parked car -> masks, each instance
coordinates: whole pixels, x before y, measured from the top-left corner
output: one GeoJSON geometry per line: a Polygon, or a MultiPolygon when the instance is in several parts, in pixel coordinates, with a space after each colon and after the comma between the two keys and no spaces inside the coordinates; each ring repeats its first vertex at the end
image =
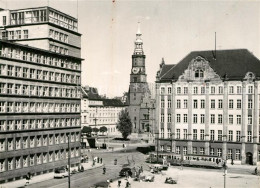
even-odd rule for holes
{"type": "Polygon", "coordinates": [[[132,173],[131,168],[121,168],[123,169],[119,172],[119,176],[123,177],[127,175],[126,174],[127,172],[129,176],[132,176],[132,173]]]}
{"type": "Polygon", "coordinates": [[[54,178],[61,178],[68,177],[68,171],[64,168],[57,168],[56,170],[55,168],[54,174],[54,178]]]}
{"type": "Polygon", "coordinates": [[[146,175],[145,177],[145,181],[148,182],[153,182],[155,177],[154,175],[146,175]]]}
{"type": "Polygon", "coordinates": [[[166,184],[177,184],[177,181],[173,180],[172,177],[167,177],[165,181],[166,184]]]}

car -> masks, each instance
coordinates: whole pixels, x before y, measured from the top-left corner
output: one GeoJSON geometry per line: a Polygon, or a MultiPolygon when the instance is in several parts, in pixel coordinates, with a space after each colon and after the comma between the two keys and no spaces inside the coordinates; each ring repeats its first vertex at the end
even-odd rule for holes
{"type": "Polygon", "coordinates": [[[56,170],[55,168],[54,174],[54,178],[61,178],[68,177],[68,175],[69,175],[67,170],[64,168],[57,168],[56,170]]]}
{"type": "Polygon", "coordinates": [[[177,184],[177,181],[173,180],[172,177],[167,177],[165,181],[166,184],[177,184]]]}
{"type": "Polygon", "coordinates": [[[120,172],[119,171],[119,176],[123,177],[126,176],[127,172],[129,176],[132,176],[132,173],[131,168],[122,168],[120,172]]]}
{"type": "Polygon", "coordinates": [[[155,177],[153,176],[155,175],[146,175],[145,177],[145,181],[148,182],[153,182],[155,177]]]}

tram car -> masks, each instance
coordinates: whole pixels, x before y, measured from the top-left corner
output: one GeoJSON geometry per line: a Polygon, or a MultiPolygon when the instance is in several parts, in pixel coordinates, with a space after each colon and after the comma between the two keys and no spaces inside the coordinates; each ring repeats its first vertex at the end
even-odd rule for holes
{"type": "MultiPolygon", "coordinates": [[[[213,155],[209,155],[189,154],[183,155],[171,153],[160,153],[162,152],[158,153],[158,163],[166,164],[176,165],[181,166],[179,165],[186,166],[196,167],[211,168],[222,168],[224,163],[223,159],[221,157],[213,155]]],[[[152,154],[151,152],[149,156],[146,161],[146,162],[151,163],[157,163],[157,155],[154,151],[152,154]]]]}

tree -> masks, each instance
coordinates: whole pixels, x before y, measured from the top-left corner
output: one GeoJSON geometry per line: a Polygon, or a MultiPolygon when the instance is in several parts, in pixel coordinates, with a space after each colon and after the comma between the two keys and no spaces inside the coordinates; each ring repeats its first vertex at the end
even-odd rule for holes
{"type": "Polygon", "coordinates": [[[100,133],[101,131],[104,135],[104,132],[107,132],[108,128],[107,130],[107,127],[103,126],[101,127],[100,128],[100,133]]]}
{"type": "Polygon", "coordinates": [[[99,129],[95,127],[95,128],[92,129],[92,131],[96,133],[99,132],[99,129]]]}
{"type": "Polygon", "coordinates": [[[117,128],[119,132],[121,132],[123,138],[126,139],[127,139],[127,138],[132,132],[132,124],[131,119],[127,110],[127,109],[123,110],[122,110],[119,115],[119,119],[118,120],[117,125],[116,129],[117,128]]]}
{"type": "Polygon", "coordinates": [[[92,131],[92,128],[88,126],[84,126],[82,130],[82,133],[84,133],[88,136],[90,136],[92,131]]]}

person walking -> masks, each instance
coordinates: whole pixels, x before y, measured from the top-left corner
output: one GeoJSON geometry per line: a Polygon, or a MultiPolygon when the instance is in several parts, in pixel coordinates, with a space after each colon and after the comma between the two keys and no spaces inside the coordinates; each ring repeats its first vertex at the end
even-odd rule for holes
{"type": "Polygon", "coordinates": [[[26,176],[26,182],[25,186],[29,185],[29,182],[31,178],[31,173],[29,171],[28,174],[26,176]]]}
{"type": "Polygon", "coordinates": [[[106,167],[104,165],[103,170],[103,174],[106,174],[106,167]]]}
{"type": "Polygon", "coordinates": [[[118,187],[122,186],[121,185],[121,180],[118,180],[118,187]]]}
{"type": "Polygon", "coordinates": [[[100,158],[100,162],[102,165],[102,158],[100,158]]]}

